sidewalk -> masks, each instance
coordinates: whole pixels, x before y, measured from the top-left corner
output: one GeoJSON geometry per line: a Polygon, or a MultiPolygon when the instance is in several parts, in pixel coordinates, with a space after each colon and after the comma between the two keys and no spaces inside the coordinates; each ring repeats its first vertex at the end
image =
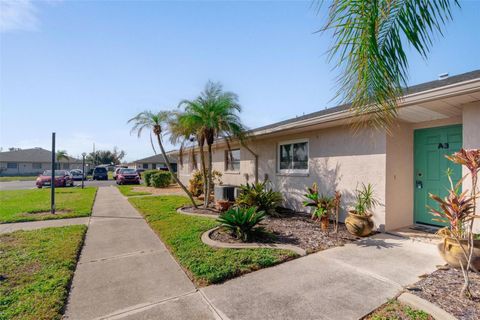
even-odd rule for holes
{"type": "Polygon", "coordinates": [[[436,246],[384,234],[380,234],[351,244],[327,250],[288,262],[275,267],[261,270],[229,281],[224,284],[211,286],[201,289],[212,304],[231,320],[242,319],[254,320],[267,319],[293,319],[298,320],[319,319],[344,320],[358,319],[372,311],[398,294],[404,286],[418,281],[418,276],[434,271],[436,265],[444,263],[437,252],[436,246]]]}
{"type": "Polygon", "coordinates": [[[213,313],[202,296],[171,256],[163,244],[139,214],[120,193],[116,187],[101,187],[98,191],[84,246],[76,269],[65,315],[66,319],[78,320],[89,319],[214,319],[213,313]]]}
{"type": "Polygon", "coordinates": [[[84,225],[88,224],[89,217],[83,217],[79,218],[60,219],[52,220],[47,220],[26,222],[10,223],[0,224],[0,233],[6,233],[13,232],[19,230],[32,230],[50,227],[61,227],[65,226],[74,225],[84,224],[84,225]]]}

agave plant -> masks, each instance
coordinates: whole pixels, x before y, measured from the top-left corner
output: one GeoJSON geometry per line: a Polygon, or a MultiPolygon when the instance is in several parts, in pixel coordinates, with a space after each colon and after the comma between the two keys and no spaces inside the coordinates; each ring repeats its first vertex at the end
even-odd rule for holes
{"type": "Polygon", "coordinates": [[[236,204],[241,207],[256,207],[257,210],[265,212],[267,214],[275,214],[275,208],[281,203],[283,199],[281,193],[273,190],[267,187],[267,181],[243,185],[239,186],[241,191],[236,200],[236,204]]]}
{"type": "Polygon", "coordinates": [[[245,242],[250,240],[255,232],[261,231],[262,228],[256,226],[265,218],[265,213],[262,211],[257,211],[255,207],[245,208],[240,207],[236,207],[228,210],[220,215],[217,221],[221,223],[221,227],[222,227],[230,231],[236,238],[241,240],[245,242]]]}

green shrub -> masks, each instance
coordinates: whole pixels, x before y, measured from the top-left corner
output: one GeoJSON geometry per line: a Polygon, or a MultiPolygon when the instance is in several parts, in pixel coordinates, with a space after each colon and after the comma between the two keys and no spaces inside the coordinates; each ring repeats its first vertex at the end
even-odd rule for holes
{"type": "Polygon", "coordinates": [[[158,170],[147,170],[142,173],[144,182],[145,182],[146,186],[151,186],[151,181],[150,179],[152,175],[158,172],[158,170]]]}
{"type": "Polygon", "coordinates": [[[256,227],[258,223],[262,221],[265,217],[265,213],[262,211],[257,212],[255,207],[245,208],[239,207],[235,207],[237,208],[230,209],[225,212],[221,214],[217,220],[220,222],[222,227],[232,232],[235,237],[243,241],[249,241],[254,233],[262,230],[260,227],[256,227]]]}
{"type": "Polygon", "coordinates": [[[151,175],[149,181],[150,179],[151,186],[155,187],[156,188],[163,188],[167,187],[171,184],[172,178],[171,173],[168,171],[159,171],[151,175]]]}
{"type": "Polygon", "coordinates": [[[240,186],[240,193],[236,200],[237,205],[241,207],[256,207],[258,211],[263,211],[267,214],[275,214],[275,208],[281,203],[283,199],[281,193],[272,190],[267,188],[266,185],[267,181],[262,182],[243,185],[240,186]]]}
{"type": "MultiPolygon", "coordinates": [[[[189,191],[191,192],[193,196],[197,197],[204,193],[203,188],[203,176],[200,170],[198,170],[194,172],[192,177],[189,181],[189,191]]],[[[222,175],[223,174],[216,170],[212,170],[212,179],[214,183],[214,185],[216,184],[220,184],[222,183],[221,179],[222,175]]],[[[214,190],[213,186],[211,187],[212,191],[214,190]]]]}

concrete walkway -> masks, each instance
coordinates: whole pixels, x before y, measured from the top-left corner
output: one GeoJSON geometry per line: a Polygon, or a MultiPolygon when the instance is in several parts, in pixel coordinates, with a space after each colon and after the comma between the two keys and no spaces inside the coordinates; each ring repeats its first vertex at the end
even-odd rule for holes
{"type": "Polygon", "coordinates": [[[76,218],[62,219],[52,220],[34,221],[28,222],[10,223],[0,224],[0,233],[6,233],[13,232],[19,230],[32,230],[50,227],[61,227],[65,226],[74,225],[84,224],[84,225],[88,224],[89,217],[82,217],[80,218],[76,218]]]}
{"type": "Polygon", "coordinates": [[[227,282],[223,284],[211,286],[201,289],[215,307],[222,311],[225,318],[254,320],[259,319],[349,319],[358,319],[372,311],[400,292],[403,286],[416,282],[420,275],[434,271],[437,264],[444,264],[433,245],[382,234],[348,245],[327,250],[288,262],[275,267],[261,270],[227,282]]]}
{"type": "Polygon", "coordinates": [[[163,244],[139,214],[120,193],[116,187],[101,187],[98,191],[84,245],[75,274],[64,318],[75,320],[95,319],[215,319],[215,315],[208,303],[171,256],[163,244]]]}

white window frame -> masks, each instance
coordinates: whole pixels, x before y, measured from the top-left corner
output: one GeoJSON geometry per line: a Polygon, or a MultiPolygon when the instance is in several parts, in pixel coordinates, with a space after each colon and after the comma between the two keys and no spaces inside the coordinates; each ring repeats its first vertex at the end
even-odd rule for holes
{"type": "Polygon", "coordinates": [[[298,174],[307,175],[309,174],[310,152],[310,146],[309,139],[305,138],[303,139],[299,139],[282,141],[277,144],[276,163],[277,161],[276,169],[277,167],[277,173],[282,174],[298,174]],[[281,146],[284,145],[292,145],[296,143],[307,143],[307,168],[305,169],[280,169],[280,156],[281,146]]]}
{"type": "Polygon", "coordinates": [[[225,172],[228,173],[239,173],[241,168],[241,148],[236,148],[229,150],[225,150],[224,155],[224,164],[225,172]],[[236,151],[238,150],[239,152],[239,158],[238,162],[239,166],[237,171],[237,169],[231,169],[231,167],[229,163],[230,159],[229,161],[230,152],[236,151]]]}

